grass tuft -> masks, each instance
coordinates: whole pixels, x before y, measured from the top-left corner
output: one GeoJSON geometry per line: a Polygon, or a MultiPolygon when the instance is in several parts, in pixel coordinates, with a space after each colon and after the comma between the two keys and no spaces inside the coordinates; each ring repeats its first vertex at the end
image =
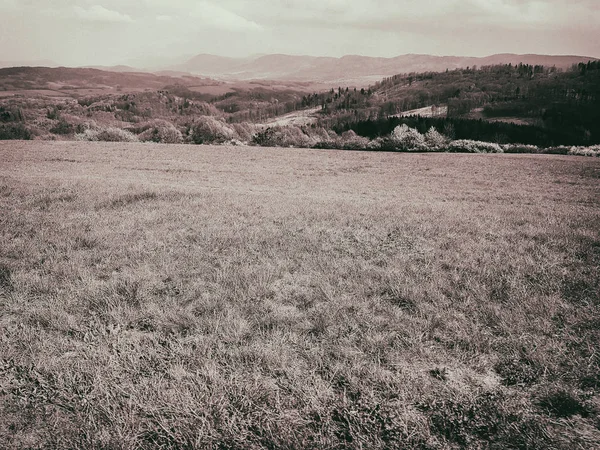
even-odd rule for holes
{"type": "Polygon", "coordinates": [[[565,418],[575,415],[579,415],[585,418],[589,416],[589,411],[585,404],[580,399],[578,395],[573,391],[562,388],[558,388],[550,391],[540,396],[537,401],[539,406],[545,411],[555,417],[565,418]]]}
{"type": "Polygon", "coordinates": [[[108,206],[112,208],[118,208],[125,207],[132,204],[149,200],[155,200],[159,197],[157,193],[148,191],[138,193],[133,193],[122,195],[116,198],[111,200],[108,206]]]}
{"type": "Polygon", "coordinates": [[[0,288],[6,292],[12,292],[13,288],[12,275],[10,268],[0,263],[0,288]]]}
{"type": "Polygon", "coordinates": [[[530,385],[536,382],[543,373],[543,368],[536,362],[522,355],[520,358],[505,358],[499,361],[494,367],[495,371],[501,376],[502,382],[505,386],[526,385],[530,385]]]}

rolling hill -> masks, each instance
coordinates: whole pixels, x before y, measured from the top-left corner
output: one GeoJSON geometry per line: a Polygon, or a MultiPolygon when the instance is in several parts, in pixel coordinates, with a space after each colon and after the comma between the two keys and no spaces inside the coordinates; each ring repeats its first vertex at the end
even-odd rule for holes
{"type": "Polygon", "coordinates": [[[129,71],[110,71],[91,68],[69,68],[61,67],[57,68],[39,67],[12,67],[0,69],[0,92],[5,91],[39,90],[60,91],[67,94],[80,90],[144,90],[149,89],[154,90],[161,89],[169,85],[200,86],[219,84],[219,82],[187,74],[179,76],[171,76],[129,71]]]}

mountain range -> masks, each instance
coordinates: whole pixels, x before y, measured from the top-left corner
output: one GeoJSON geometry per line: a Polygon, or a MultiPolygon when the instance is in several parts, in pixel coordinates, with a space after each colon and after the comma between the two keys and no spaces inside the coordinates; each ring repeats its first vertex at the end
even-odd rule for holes
{"type": "MultiPolygon", "coordinates": [[[[86,69],[99,69],[106,72],[121,73],[144,73],[170,77],[200,76],[225,81],[271,80],[332,85],[343,85],[366,86],[387,77],[399,74],[430,72],[441,72],[460,68],[488,66],[502,64],[519,64],[540,65],[565,69],[581,62],[596,61],[594,57],[567,55],[559,55],[515,54],[505,53],[482,57],[448,56],[438,56],[419,54],[408,54],[390,58],[349,55],[341,57],[323,57],[276,54],[258,55],[245,58],[236,58],[205,54],[194,56],[181,63],[153,67],[152,69],[144,69],[126,65],[110,66],[87,66],[86,69]]],[[[0,61],[0,67],[36,66],[57,67],[53,62],[45,61],[11,63],[0,61]]]]}
{"type": "Polygon", "coordinates": [[[247,58],[234,58],[203,54],[198,55],[181,64],[168,68],[172,70],[215,78],[244,80],[259,79],[306,81],[350,84],[354,83],[363,84],[377,81],[383,78],[402,73],[421,72],[438,72],[460,68],[505,64],[517,64],[522,63],[532,65],[555,66],[563,69],[579,63],[597,59],[592,57],[567,55],[562,56],[527,54],[521,55],[508,53],[481,57],[441,56],[410,54],[390,58],[349,55],[338,58],[332,57],[297,56],[278,54],[263,55],[247,58]]]}

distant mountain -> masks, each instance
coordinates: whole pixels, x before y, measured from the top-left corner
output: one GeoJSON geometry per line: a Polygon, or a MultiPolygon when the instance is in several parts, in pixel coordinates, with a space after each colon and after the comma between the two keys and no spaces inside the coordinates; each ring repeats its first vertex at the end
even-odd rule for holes
{"type": "Polygon", "coordinates": [[[204,54],[200,54],[188,60],[186,63],[172,66],[170,69],[175,71],[195,73],[204,75],[215,74],[226,74],[236,72],[237,68],[244,64],[247,60],[246,59],[225,57],[214,55],[204,54]]]}
{"type": "Polygon", "coordinates": [[[80,68],[87,69],[95,69],[112,72],[127,73],[132,73],[149,72],[144,69],[140,69],[125,65],[107,66],[103,66],[98,65],[94,66],[84,66],[80,68]]]}
{"type": "Polygon", "coordinates": [[[58,64],[51,60],[21,60],[19,61],[0,61],[0,68],[17,67],[57,67],[58,64]]]}
{"type": "Polygon", "coordinates": [[[555,66],[559,68],[567,68],[578,63],[597,59],[592,57],[578,56],[560,56],[527,54],[523,55],[511,54],[499,54],[483,57],[438,56],[414,54],[409,54],[390,58],[349,55],[340,58],[328,57],[297,56],[277,54],[256,56],[248,58],[233,58],[202,54],[192,58],[185,63],[169,68],[173,70],[218,78],[243,80],[260,79],[325,82],[330,83],[344,82],[344,84],[355,83],[368,83],[397,74],[403,73],[432,71],[437,72],[459,68],[513,63],[517,64],[521,63],[533,65],[555,66]]]}

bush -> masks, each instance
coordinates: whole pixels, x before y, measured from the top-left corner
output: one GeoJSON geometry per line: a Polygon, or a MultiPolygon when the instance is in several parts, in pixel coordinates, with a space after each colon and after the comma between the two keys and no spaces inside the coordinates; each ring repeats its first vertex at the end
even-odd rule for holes
{"type": "Polygon", "coordinates": [[[252,143],[256,145],[271,147],[277,146],[282,147],[295,147],[306,148],[319,144],[318,140],[307,135],[298,126],[286,126],[284,127],[270,127],[255,134],[252,139],[252,143]]]}
{"type": "Polygon", "coordinates": [[[316,143],[312,146],[312,148],[319,149],[341,149],[341,142],[337,140],[323,140],[325,141],[320,141],[316,143]]]}
{"type": "Polygon", "coordinates": [[[398,145],[397,141],[388,136],[389,137],[379,137],[369,142],[366,147],[366,150],[379,151],[393,151],[402,150],[398,145]]]}
{"type": "Polygon", "coordinates": [[[385,147],[387,140],[383,138],[379,137],[370,141],[365,149],[369,150],[373,150],[375,151],[380,150],[385,150],[385,147]]]}
{"type": "Polygon", "coordinates": [[[337,140],[339,136],[333,130],[329,130],[325,128],[319,126],[317,127],[310,127],[306,129],[307,134],[318,142],[320,141],[337,140]]]}
{"type": "Polygon", "coordinates": [[[274,137],[275,131],[274,129],[270,127],[260,131],[253,135],[251,143],[255,145],[268,147],[271,146],[276,146],[274,137]]]}
{"type": "Polygon", "coordinates": [[[74,133],[75,129],[73,125],[69,123],[65,120],[61,118],[58,123],[53,127],[50,130],[51,133],[61,135],[69,135],[74,133]]]}
{"type": "Polygon", "coordinates": [[[81,133],[75,134],[75,139],[81,141],[93,141],[116,142],[139,142],[138,136],[128,131],[114,127],[107,127],[109,128],[92,129],[88,129],[81,133]]]}
{"type": "Polygon", "coordinates": [[[174,125],[166,121],[161,120],[153,122],[145,131],[138,135],[139,140],[143,142],[151,142],[171,144],[175,144],[183,142],[183,135],[174,125]]]}
{"type": "Polygon", "coordinates": [[[549,147],[544,150],[544,153],[551,154],[567,155],[571,147],[563,146],[559,146],[549,147]]]}
{"type": "Polygon", "coordinates": [[[48,109],[47,112],[46,117],[49,119],[54,120],[58,120],[60,117],[60,112],[58,107],[56,106],[55,105],[52,109],[48,109]]]}
{"type": "Polygon", "coordinates": [[[75,134],[74,137],[76,141],[98,141],[98,130],[96,129],[86,129],[81,132],[75,134]]]}
{"type": "Polygon", "coordinates": [[[236,132],[224,122],[213,117],[209,116],[201,116],[188,128],[188,140],[195,144],[217,144],[229,141],[238,137],[236,132]]]}
{"type": "Polygon", "coordinates": [[[499,144],[487,142],[462,139],[451,141],[448,145],[448,151],[451,152],[474,153],[503,153],[503,149],[499,144]]]}
{"type": "Polygon", "coordinates": [[[253,124],[245,122],[241,123],[235,123],[231,125],[239,137],[240,140],[247,143],[252,141],[252,137],[256,132],[256,126],[253,124]]]}
{"type": "Polygon", "coordinates": [[[32,137],[30,130],[26,128],[23,124],[19,123],[10,123],[8,124],[0,124],[0,140],[30,140],[32,137]]]}
{"type": "Polygon", "coordinates": [[[541,152],[540,148],[534,145],[520,144],[504,144],[502,146],[504,153],[520,153],[533,154],[541,152]]]}
{"type": "Polygon", "coordinates": [[[343,133],[341,137],[341,148],[348,150],[363,150],[367,148],[369,144],[370,140],[367,138],[357,135],[354,131],[350,130],[343,133]]]}
{"type": "Polygon", "coordinates": [[[419,133],[416,129],[408,127],[405,123],[396,127],[392,132],[390,137],[393,144],[395,144],[395,149],[407,151],[420,151],[427,150],[425,139],[423,135],[419,133]]]}
{"type": "Polygon", "coordinates": [[[600,157],[600,145],[597,145],[589,147],[579,147],[575,146],[570,148],[568,152],[569,155],[588,156],[596,157],[600,157]]]}
{"type": "Polygon", "coordinates": [[[431,127],[424,136],[426,145],[430,151],[440,151],[448,144],[448,139],[443,135],[436,130],[435,127],[431,127]]]}
{"type": "Polygon", "coordinates": [[[292,125],[290,126],[282,127],[274,134],[282,147],[294,147],[305,148],[310,147],[316,144],[317,140],[313,139],[303,132],[301,128],[292,125]]]}
{"type": "Polygon", "coordinates": [[[7,108],[0,106],[0,122],[20,122],[24,120],[24,115],[21,108],[7,108]]]}
{"type": "Polygon", "coordinates": [[[305,133],[311,138],[313,142],[312,147],[322,149],[340,149],[344,147],[342,141],[336,132],[322,127],[317,127],[313,128],[311,127],[305,129],[305,133]]]}

